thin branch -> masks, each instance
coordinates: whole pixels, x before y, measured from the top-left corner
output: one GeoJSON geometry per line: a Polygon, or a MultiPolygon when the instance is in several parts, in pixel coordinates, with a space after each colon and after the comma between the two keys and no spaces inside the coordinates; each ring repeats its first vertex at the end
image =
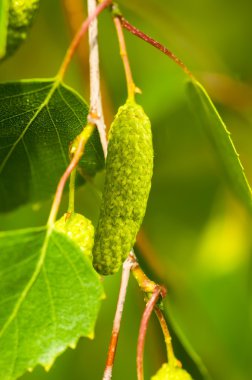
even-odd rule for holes
{"type": "Polygon", "coordinates": [[[111,338],[108,352],[106,366],[103,377],[103,380],[110,380],[112,377],[112,373],[117,345],[119,334],[122,316],[125,300],[128,284],[131,268],[133,264],[131,255],[124,261],[123,267],[121,283],[119,295],[117,305],[113,326],[111,338]]]}
{"type": "MultiPolygon", "coordinates": [[[[86,12],[84,8],[84,0],[61,0],[63,10],[65,14],[67,23],[70,33],[72,37],[75,35],[83,21],[87,16],[86,12]]],[[[89,70],[87,65],[89,54],[88,41],[84,40],[78,47],[77,52],[78,61],[81,73],[83,79],[83,83],[88,83],[89,77],[89,70]]],[[[85,98],[87,98],[88,85],[83,86],[83,90],[85,94],[85,98]]]]}
{"type": "MultiPolygon", "coordinates": [[[[90,74],[90,114],[96,115],[95,122],[97,126],[105,158],[107,154],[107,147],[106,128],[104,120],[101,97],[100,82],[99,58],[98,39],[98,25],[97,18],[94,18],[89,27],[89,45],[90,53],[89,51],[90,74]]],[[[90,18],[95,11],[96,7],[96,0],[88,0],[88,13],[90,18]]],[[[102,4],[106,2],[104,1],[102,4]]]]}
{"type": "Polygon", "coordinates": [[[80,28],[73,39],[66,53],[65,57],[59,70],[57,76],[57,78],[61,79],[63,78],[71,60],[81,40],[81,39],[88,29],[91,22],[107,7],[112,3],[112,0],[105,0],[97,6],[93,12],[82,24],[80,28]]]}
{"type": "Polygon", "coordinates": [[[131,33],[136,36],[155,47],[156,48],[166,55],[182,68],[184,72],[192,78],[193,78],[193,74],[191,72],[187,67],[176,55],[163,45],[146,34],[128,22],[125,18],[121,16],[121,23],[123,27],[131,33]]]}
{"type": "Polygon", "coordinates": [[[134,83],[131,70],[127,52],[121,21],[121,18],[117,16],[114,16],[114,23],[116,28],[120,50],[120,54],[123,62],[126,79],[127,85],[128,99],[133,100],[134,100],[136,89],[135,83],[134,83]]]}
{"type": "Polygon", "coordinates": [[[149,320],[161,293],[161,288],[160,286],[156,286],[156,288],[152,294],[152,295],[146,306],[145,310],[143,314],[140,326],[138,339],[137,354],[137,376],[138,380],[144,380],[143,355],[144,357],[144,348],[146,333],[149,320]]]}
{"type": "Polygon", "coordinates": [[[67,181],[73,170],[77,167],[78,163],[82,156],[84,152],[85,146],[88,140],[92,134],[95,128],[95,124],[87,124],[87,125],[79,136],[77,136],[77,144],[71,161],[61,178],[58,184],[54,199],[51,210],[48,220],[47,225],[52,226],[55,221],[58,211],[62,197],[64,188],[67,181]]]}
{"type": "Polygon", "coordinates": [[[138,284],[141,290],[146,293],[153,293],[157,285],[155,282],[150,280],[141,268],[135,257],[134,258],[134,263],[132,267],[132,273],[138,284]]]}

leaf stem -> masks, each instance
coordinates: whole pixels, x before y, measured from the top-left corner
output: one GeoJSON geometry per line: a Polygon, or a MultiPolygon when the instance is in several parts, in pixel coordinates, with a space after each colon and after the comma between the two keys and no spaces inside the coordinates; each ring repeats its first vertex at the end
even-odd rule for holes
{"type": "Polygon", "coordinates": [[[137,376],[138,380],[144,380],[143,355],[144,357],[144,348],[146,333],[149,320],[161,293],[161,287],[157,285],[149,300],[146,305],[141,321],[138,338],[137,353],[137,376]]]}
{"type": "Polygon", "coordinates": [[[76,171],[76,167],[71,173],[70,177],[69,190],[69,200],[68,209],[68,213],[73,213],[75,208],[75,189],[76,171]]]}
{"type": "Polygon", "coordinates": [[[57,216],[58,211],[62,197],[63,192],[66,182],[74,169],[76,168],[84,152],[85,147],[87,142],[91,136],[95,128],[95,124],[88,123],[81,133],[82,134],[78,135],[75,141],[76,142],[76,149],[74,150],[72,159],[70,163],[61,178],[58,184],[54,199],[51,210],[48,220],[47,224],[49,227],[53,225],[57,216]]]}
{"type": "Polygon", "coordinates": [[[116,311],[114,319],[112,333],[110,341],[108,353],[107,358],[106,365],[103,377],[103,380],[109,380],[112,378],[112,374],[115,356],[118,340],[122,316],[125,300],[129,279],[131,268],[133,264],[132,258],[129,254],[123,265],[123,269],[122,273],[121,284],[119,294],[116,311]]]}
{"type": "Polygon", "coordinates": [[[165,340],[166,347],[167,351],[167,355],[168,361],[173,367],[181,367],[181,364],[177,358],[175,357],[173,348],[172,343],[172,339],[164,316],[161,310],[157,307],[155,307],[155,312],[160,324],[165,340]]]}
{"type": "Polygon", "coordinates": [[[135,96],[136,88],[135,83],[134,83],[131,70],[128,56],[126,46],[122,25],[121,18],[117,15],[116,14],[113,18],[115,26],[117,33],[120,50],[120,54],[123,62],[126,79],[127,85],[128,99],[130,100],[134,100],[135,96]]]}
{"type": "Polygon", "coordinates": [[[97,6],[92,14],[88,16],[88,17],[82,24],[80,28],[74,37],[66,53],[60,68],[58,72],[57,77],[61,80],[62,80],[70,63],[75,52],[83,36],[87,31],[90,24],[102,11],[112,3],[112,0],[104,0],[97,6]]]}
{"type": "Polygon", "coordinates": [[[191,78],[195,78],[191,72],[187,67],[176,55],[163,45],[140,30],[127,21],[124,17],[120,16],[121,24],[123,28],[124,28],[134,35],[148,43],[153,46],[166,55],[171,59],[179,66],[180,66],[185,73],[191,78]]]}
{"type": "MultiPolygon", "coordinates": [[[[84,9],[84,0],[61,0],[64,13],[65,13],[67,25],[70,32],[71,38],[75,35],[83,21],[87,16],[86,12],[84,9]]],[[[87,64],[89,54],[88,49],[88,44],[86,40],[78,45],[77,54],[80,71],[82,76],[82,79],[85,84],[88,83],[89,77],[89,69],[87,64]]],[[[86,98],[87,98],[87,91],[88,89],[86,85],[82,87],[86,98]]]]}

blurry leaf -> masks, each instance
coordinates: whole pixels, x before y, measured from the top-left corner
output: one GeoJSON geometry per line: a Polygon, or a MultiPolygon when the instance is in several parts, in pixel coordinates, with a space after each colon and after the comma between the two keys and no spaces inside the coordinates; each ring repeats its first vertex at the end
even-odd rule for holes
{"type": "MultiPolygon", "coordinates": [[[[37,202],[47,198],[55,192],[58,181],[68,164],[69,160],[68,156],[69,144],[81,131],[86,122],[88,107],[76,92],[56,80],[29,80],[11,83],[0,84],[0,191],[0,211],[8,211],[27,202],[37,202]]],[[[95,131],[86,147],[84,156],[81,162],[81,166],[85,174],[92,176],[103,167],[103,155],[97,131],[95,131]]]]}
{"type": "MultiPolygon", "coordinates": [[[[195,380],[202,380],[205,372],[201,370],[200,360],[193,353],[194,349],[202,360],[213,379],[218,380],[226,379],[235,380],[249,378],[244,377],[237,359],[230,355],[231,350],[223,340],[223,334],[216,330],[216,321],[211,321],[211,316],[206,312],[206,308],[195,294],[196,290],[201,290],[202,283],[195,279],[195,268],[197,264],[199,247],[204,231],[218,199],[220,203],[227,199],[227,193],[219,185],[218,178],[213,168],[211,150],[207,150],[208,142],[205,135],[199,131],[188,107],[184,104],[175,112],[167,113],[166,117],[153,132],[155,155],[155,167],[151,192],[144,222],[145,231],[152,250],[146,245],[148,252],[142,255],[147,263],[150,277],[167,286],[169,302],[167,311],[171,321],[169,325],[173,339],[175,352],[185,368],[195,380]],[[152,260],[157,262],[156,267],[163,270],[154,274],[155,265],[149,265],[150,255],[152,260]]],[[[226,335],[235,337],[230,346],[235,349],[237,340],[243,341],[241,334],[245,324],[236,324],[240,328],[230,327],[230,321],[236,312],[226,307],[226,299],[233,305],[237,303],[236,297],[240,291],[235,296],[232,288],[222,299],[222,304],[216,305],[216,298],[212,296],[212,301],[208,308],[216,311],[216,320],[221,320],[225,316],[226,335]]],[[[245,353],[247,349],[243,343],[239,352],[245,353]]],[[[205,295],[205,303],[209,304],[209,293],[205,295]]],[[[222,252],[221,247],[219,251],[214,254],[221,256],[222,252]]],[[[201,268],[200,272],[203,278],[206,274],[201,268]]],[[[215,286],[213,282],[208,288],[212,290],[215,286]]],[[[218,293],[222,292],[224,281],[218,293]]],[[[246,209],[240,207],[246,215],[246,209]]],[[[229,204],[228,209],[235,207],[229,204]]],[[[224,242],[229,238],[226,234],[224,242]]],[[[236,215],[237,223],[240,217],[236,215]]],[[[247,367],[244,372],[248,371],[247,367]]]]}
{"type": "Polygon", "coordinates": [[[244,203],[248,210],[252,211],[252,206],[251,189],[247,179],[242,165],[237,152],[230,136],[230,134],[221,118],[211,100],[205,90],[198,81],[188,82],[188,91],[192,106],[194,109],[206,131],[212,140],[217,153],[224,168],[230,183],[235,193],[244,203]]]}
{"type": "Polygon", "coordinates": [[[12,231],[0,234],[0,289],[1,297],[0,320],[0,366],[1,380],[14,380],[27,370],[31,371],[38,363],[49,369],[56,357],[60,354],[69,346],[74,347],[81,336],[92,338],[94,334],[94,327],[100,303],[103,293],[99,277],[94,270],[90,262],[70,239],[52,229],[41,228],[12,231]]]}
{"type": "Polygon", "coordinates": [[[1,0],[0,5],[0,61],[2,57],[4,57],[6,51],[7,33],[8,24],[9,8],[9,0],[1,0]]]}
{"type": "Polygon", "coordinates": [[[4,59],[12,55],[22,43],[26,40],[29,30],[32,25],[34,18],[37,13],[39,6],[40,0],[23,0],[21,1],[9,0],[9,6],[6,5],[6,11],[9,15],[5,14],[8,18],[7,36],[4,55],[0,58],[4,59]]]}

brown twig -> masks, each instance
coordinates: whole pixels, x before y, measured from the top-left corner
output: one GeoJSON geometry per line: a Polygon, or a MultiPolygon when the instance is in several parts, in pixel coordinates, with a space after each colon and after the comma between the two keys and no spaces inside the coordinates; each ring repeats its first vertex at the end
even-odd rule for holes
{"type": "Polygon", "coordinates": [[[115,356],[117,345],[119,334],[121,321],[125,300],[128,284],[131,268],[133,264],[130,254],[123,265],[123,269],[120,290],[117,305],[116,311],[114,319],[112,333],[108,352],[106,366],[103,377],[103,380],[110,380],[112,377],[112,373],[115,356]]]}
{"type": "Polygon", "coordinates": [[[88,29],[89,26],[92,21],[107,7],[112,3],[112,0],[105,0],[97,6],[94,11],[82,24],[80,28],[74,37],[66,53],[65,57],[59,70],[57,76],[60,80],[63,78],[71,60],[81,40],[81,39],[88,29]]]}
{"type": "Polygon", "coordinates": [[[139,332],[137,350],[137,376],[138,380],[144,380],[143,355],[144,357],[144,348],[146,333],[149,320],[152,313],[159,298],[161,291],[161,287],[157,285],[151,297],[146,305],[146,307],[142,317],[139,332]]]}
{"type": "Polygon", "coordinates": [[[127,85],[128,99],[133,100],[134,100],[136,89],[135,83],[134,83],[131,70],[129,61],[125,42],[122,25],[121,18],[117,16],[113,18],[117,33],[119,45],[120,47],[120,54],[123,62],[126,79],[127,85]]]}
{"type": "Polygon", "coordinates": [[[163,45],[146,34],[128,22],[125,18],[121,16],[121,25],[127,30],[134,35],[138,37],[146,42],[150,44],[166,55],[182,68],[183,71],[192,78],[193,78],[193,74],[191,72],[187,67],[176,55],[163,45]]]}

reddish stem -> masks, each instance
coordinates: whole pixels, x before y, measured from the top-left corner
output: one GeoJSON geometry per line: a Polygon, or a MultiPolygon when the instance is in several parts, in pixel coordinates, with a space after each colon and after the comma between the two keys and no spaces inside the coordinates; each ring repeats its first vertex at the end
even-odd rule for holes
{"type": "Polygon", "coordinates": [[[112,333],[108,352],[106,366],[103,377],[103,380],[110,380],[112,377],[112,373],[114,361],[118,340],[120,328],[121,321],[125,300],[128,284],[131,269],[133,262],[130,255],[126,260],[123,265],[123,269],[120,289],[115,317],[114,319],[112,333]]]}
{"type": "MultiPolygon", "coordinates": [[[[84,9],[84,4],[83,0],[61,0],[62,2],[63,10],[65,14],[67,23],[69,28],[71,37],[73,38],[83,22],[86,19],[87,15],[84,9]]],[[[86,63],[88,60],[88,45],[86,41],[78,45],[78,51],[77,51],[80,68],[84,81],[84,83],[88,83],[89,77],[88,66],[86,63]]],[[[84,86],[83,90],[85,91],[85,96],[87,99],[87,86],[84,86]]]]}
{"type": "Polygon", "coordinates": [[[162,289],[161,287],[157,285],[150,299],[146,305],[145,311],[144,311],[141,322],[140,326],[138,339],[137,354],[137,374],[138,380],[144,380],[143,358],[144,356],[144,347],[147,328],[148,323],[151,315],[159,298],[162,289]]]}
{"type": "Polygon", "coordinates": [[[147,35],[131,24],[123,17],[121,17],[121,22],[122,26],[134,35],[138,37],[156,48],[166,55],[171,59],[178,65],[181,67],[186,74],[193,78],[193,75],[187,67],[176,55],[163,45],[149,36],[147,35]]]}
{"type": "Polygon", "coordinates": [[[80,28],[73,39],[72,42],[67,51],[65,57],[57,75],[58,78],[62,79],[64,76],[70,62],[83,36],[87,31],[91,22],[107,7],[112,3],[112,0],[105,0],[99,4],[96,8],[94,12],[83,22],[80,28]]]}

